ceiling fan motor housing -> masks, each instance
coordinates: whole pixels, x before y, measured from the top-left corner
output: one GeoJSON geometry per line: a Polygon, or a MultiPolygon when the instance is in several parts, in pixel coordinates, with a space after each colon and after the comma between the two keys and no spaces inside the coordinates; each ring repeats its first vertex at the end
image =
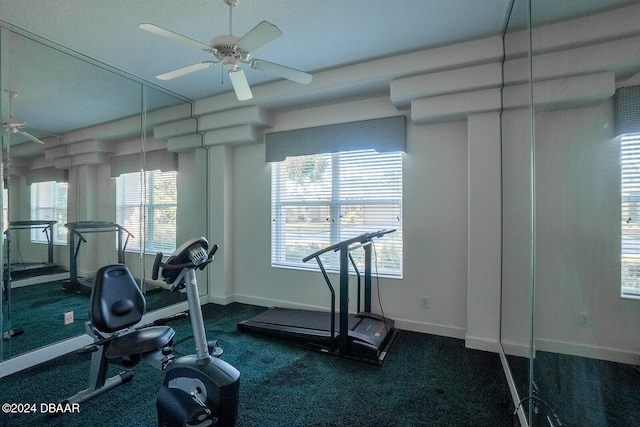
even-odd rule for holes
{"type": "Polygon", "coordinates": [[[247,60],[250,54],[237,48],[236,45],[240,38],[230,34],[227,35],[222,35],[214,37],[210,42],[211,48],[211,53],[225,65],[231,65],[235,67],[238,62],[242,62],[247,60]]]}

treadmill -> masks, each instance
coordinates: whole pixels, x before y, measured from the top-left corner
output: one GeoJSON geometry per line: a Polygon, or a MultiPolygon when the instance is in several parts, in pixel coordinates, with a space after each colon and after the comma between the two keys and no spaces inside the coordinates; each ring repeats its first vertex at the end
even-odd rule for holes
{"type": "Polygon", "coordinates": [[[104,221],[81,221],[79,222],[69,222],[64,225],[69,231],[68,236],[68,243],[70,254],[70,279],[63,284],[62,290],[83,294],[90,294],[93,287],[93,283],[92,279],[78,277],[78,271],[77,258],[82,242],[87,242],[83,234],[93,233],[116,232],[117,236],[117,243],[118,263],[125,264],[125,250],[130,237],[134,236],[123,227],[117,223],[104,221]]]}
{"type": "Polygon", "coordinates": [[[56,273],[61,271],[60,267],[54,263],[54,253],[53,228],[57,221],[53,220],[30,220],[28,221],[11,221],[8,228],[5,232],[7,245],[7,263],[5,267],[5,275],[10,274],[12,279],[16,279],[56,273]],[[20,262],[12,263],[11,258],[11,230],[33,229],[37,229],[41,228],[46,237],[48,248],[48,258],[46,262],[20,262]]]}
{"type": "Polygon", "coordinates": [[[371,256],[372,240],[396,230],[392,229],[363,234],[327,247],[304,258],[303,263],[315,259],[318,264],[331,293],[331,312],[273,307],[251,319],[239,322],[237,328],[241,331],[288,338],[305,342],[310,348],[335,355],[381,365],[397,333],[392,320],[371,312],[371,256]],[[340,266],[339,309],[336,313],[336,296],[334,288],[319,257],[330,251],[339,252],[340,266]],[[358,291],[357,308],[358,314],[349,314],[349,262],[353,267],[357,277],[358,291]],[[350,252],[360,248],[364,249],[365,270],[364,275],[364,310],[361,312],[361,275],[350,252]]]}

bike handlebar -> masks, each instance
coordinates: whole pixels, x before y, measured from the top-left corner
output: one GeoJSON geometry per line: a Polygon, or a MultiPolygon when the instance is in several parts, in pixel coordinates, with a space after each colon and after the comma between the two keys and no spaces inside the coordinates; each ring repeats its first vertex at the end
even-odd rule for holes
{"type": "MultiPolygon", "coordinates": [[[[181,270],[185,268],[198,268],[202,271],[213,259],[215,254],[219,247],[218,245],[213,245],[210,251],[208,252],[207,257],[203,262],[197,265],[192,261],[175,264],[174,262],[183,260],[186,255],[185,255],[192,245],[188,245],[179,253],[170,257],[166,262],[162,262],[163,255],[162,251],[157,253],[154,262],[152,272],[152,279],[157,280],[159,276],[159,272],[161,267],[165,270],[181,270]]],[[[206,246],[204,246],[205,250],[206,246]]]]}

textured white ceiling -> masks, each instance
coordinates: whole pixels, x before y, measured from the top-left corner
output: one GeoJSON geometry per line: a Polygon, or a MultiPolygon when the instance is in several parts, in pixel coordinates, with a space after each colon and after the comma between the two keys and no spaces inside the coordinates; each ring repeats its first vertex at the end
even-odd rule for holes
{"type": "MultiPolygon", "coordinates": [[[[313,73],[378,58],[500,34],[503,30],[512,0],[241,0],[233,12],[233,33],[240,37],[264,19],[278,26],[284,35],[255,51],[252,56],[313,73]]],[[[165,82],[155,79],[156,75],[211,58],[207,52],[137,29],[140,22],[153,23],[207,44],[213,36],[228,33],[229,7],[220,0],[0,0],[0,18],[4,26],[49,41],[192,100],[205,98],[233,90],[218,66],[165,82]]],[[[62,132],[101,120],[99,116],[109,120],[108,109],[125,100],[134,106],[135,91],[116,89],[117,83],[106,81],[91,88],[89,80],[98,82],[100,72],[88,72],[88,66],[59,54],[47,54],[44,47],[32,41],[21,44],[5,31],[3,39],[3,88],[20,92],[15,113],[21,109],[43,128],[62,132]],[[45,99],[76,106],[73,117],[55,117],[45,99]]],[[[533,0],[532,17],[538,23],[553,22],[634,3],[638,0],[533,0]]],[[[251,86],[275,80],[271,75],[244,68],[251,86]]],[[[525,25],[526,8],[523,1],[516,0],[514,22],[520,26],[525,25]]]]}

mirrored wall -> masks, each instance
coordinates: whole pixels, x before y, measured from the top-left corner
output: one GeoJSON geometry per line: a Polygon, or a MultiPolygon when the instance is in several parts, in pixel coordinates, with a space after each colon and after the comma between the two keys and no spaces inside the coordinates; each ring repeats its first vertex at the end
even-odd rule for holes
{"type": "MultiPolygon", "coordinates": [[[[0,28],[0,70],[1,92],[3,191],[3,233],[2,257],[3,285],[0,328],[4,337],[0,343],[0,361],[85,333],[91,282],[96,270],[104,265],[125,262],[146,294],[148,312],[187,300],[184,294],[169,291],[168,285],[151,279],[153,259],[158,249],[168,255],[186,239],[206,234],[206,215],[192,215],[180,226],[178,200],[189,200],[192,206],[180,208],[193,212],[206,211],[206,171],[193,153],[168,152],[166,139],[155,139],[154,130],[191,117],[191,104],[188,100],[167,92],[7,24],[0,28]],[[188,194],[200,194],[196,200],[188,194]]],[[[207,281],[204,275],[199,282],[201,294],[207,293],[207,281]]]]}
{"type": "MultiPolygon", "coordinates": [[[[533,173],[535,150],[533,120],[534,112],[532,103],[530,30],[531,26],[529,0],[515,0],[512,5],[504,35],[504,51],[501,125],[502,129],[502,294],[501,333],[502,355],[508,379],[517,406],[524,397],[531,396],[532,361],[534,348],[532,340],[534,285],[534,265],[535,227],[533,211],[535,202],[533,173]]],[[[527,411],[529,405],[520,406],[518,415],[521,423],[527,423],[530,415],[527,411]]]]}
{"type": "Polygon", "coordinates": [[[621,89],[640,85],[640,52],[637,47],[637,20],[628,19],[637,9],[611,9],[562,23],[536,0],[515,0],[505,36],[505,48],[502,126],[502,230],[503,239],[501,340],[503,360],[522,425],[537,426],[579,425],[636,425],[640,416],[637,394],[640,384],[639,360],[640,340],[634,326],[640,319],[640,305],[637,297],[625,296],[621,278],[621,257],[636,257],[633,242],[621,241],[621,223],[635,221],[631,214],[621,222],[621,138],[616,131],[616,99],[621,89]]]}

